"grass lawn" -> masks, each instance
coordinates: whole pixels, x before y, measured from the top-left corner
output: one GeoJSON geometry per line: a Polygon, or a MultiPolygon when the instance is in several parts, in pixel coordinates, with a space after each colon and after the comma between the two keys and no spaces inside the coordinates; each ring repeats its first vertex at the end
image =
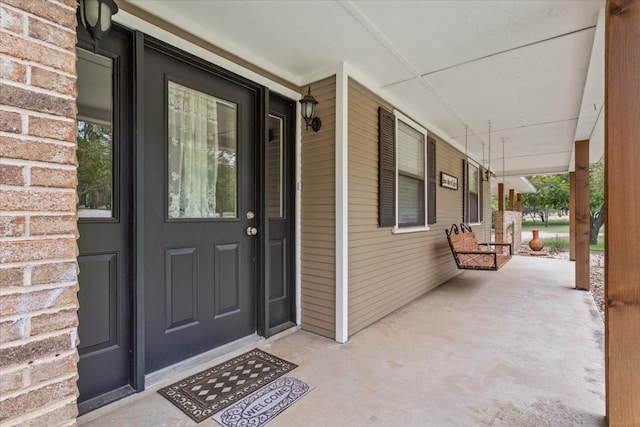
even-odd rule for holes
{"type": "Polygon", "coordinates": [[[561,218],[551,216],[548,221],[548,225],[546,228],[543,222],[539,220],[535,221],[531,221],[529,217],[523,218],[523,222],[522,227],[523,231],[530,231],[536,229],[547,232],[555,232],[560,233],[564,232],[569,233],[569,218],[565,216],[561,218]]]}
{"type": "MultiPolygon", "coordinates": [[[[562,217],[550,216],[547,228],[540,220],[532,221],[528,216],[523,218],[522,231],[530,231],[536,229],[544,232],[555,233],[569,233],[569,218],[566,216],[562,217]]],[[[542,240],[545,242],[545,247],[554,248],[560,250],[568,250],[569,246],[569,242],[568,237],[556,237],[554,238],[546,238],[542,240]]],[[[600,230],[600,234],[597,245],[590,245],[590,250],[594,252],[604,252],[604,238],[603,234],[604,230],[604,226],[600,230]]],[[[528,240],[523,240],[523,244],[528,244],[528,240]]]]}
{"type": "MultiPolygon", "coordinates": [[[[553,238],[547,238],[543,239],[546,248],[553,248],[562,251],[569,250],[569,237],[555,237],[553,238]]],[[[590,245],[590,252],[604,252],[604,236],[600,235],[598,239],[598,243],[595,245],[590,245]]],[[[524,245],[528,245],[529,240],[523,238],[522,243],[524,245]]]]}

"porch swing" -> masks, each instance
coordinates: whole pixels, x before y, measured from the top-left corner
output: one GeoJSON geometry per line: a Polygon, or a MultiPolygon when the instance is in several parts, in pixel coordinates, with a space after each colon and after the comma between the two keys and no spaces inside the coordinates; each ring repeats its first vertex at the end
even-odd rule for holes
{"type": "MultiPolygon", "coordinates": [[[[496,271],[506,264],[512,258],[512,247],[510,243],[479,243],[477,238],[470,225],[463,223],[458,224],[453,224],[449,230],[445,230],[448,242],[458,269],[481,270],[496,271]],[[508,248],[508,254],[503,253],[505,248],[508,248]],[[501,248],[500,252],[496,251],[497,246],[501,248]]],[[[468,168],[468,126],[465,126],[465,167],[468,168]]],[[[491,177],[490,171],[491,153],[491,121],[489,121],[489,155],[488,178],[489,184],[491,177]]],[[[468,210],[468,191],[465,189],[467,184],[465,179],[465,188],[464,192],[465,202],[465,206],[468,210]]],[[[483,164],[484,162],[484,144],[483,146],[483,164]]],[[[468,169],[464,174],[468,176],[468,169]]]]}

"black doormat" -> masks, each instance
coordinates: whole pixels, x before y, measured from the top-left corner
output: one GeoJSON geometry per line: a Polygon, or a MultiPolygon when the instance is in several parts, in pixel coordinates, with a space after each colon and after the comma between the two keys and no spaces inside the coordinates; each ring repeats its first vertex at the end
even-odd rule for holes
{"type": "Polygon", "coordinates": [[[200,422],[224,408],[236,402],[251,393],[297,367],[296,365],[267,353],[258,349],[254,349],[235,358],[184,379],[164,388],[157,391],[179,408],[196,422],[200,422]]]}

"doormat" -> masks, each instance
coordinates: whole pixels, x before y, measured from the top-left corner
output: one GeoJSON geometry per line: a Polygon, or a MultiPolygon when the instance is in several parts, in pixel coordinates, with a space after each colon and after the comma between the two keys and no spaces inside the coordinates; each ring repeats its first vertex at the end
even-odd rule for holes
{"type": "Polygon", "coordinates": [[[239,401],[253,392],[297,367],[296,365],[267,353],[258,349],[254,349],[235,358],[184,379],[164,388],[157,391],[179,408],[196,422],[200,422],[230,405],[239,401]]]}
{"type": "Polygon", "coordinates": [[[212,418],[224,427],[238,427],[243,426],[260,427],[266,424],[313,389],[311,385],[292,377],[283,377],[274,381],[240,401],[214,415],[212,418]]]}

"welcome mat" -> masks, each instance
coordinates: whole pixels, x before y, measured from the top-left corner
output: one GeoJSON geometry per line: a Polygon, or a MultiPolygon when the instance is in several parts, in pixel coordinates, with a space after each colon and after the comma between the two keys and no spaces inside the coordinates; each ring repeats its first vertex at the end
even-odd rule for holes
{"type": "Polygon", "coordinates": [[[226,407],[237,402],[253,392],[297,367],[296,365],[267,353],[258,349],[254,349],[235,358],[189,377],[157,391],[195,421],[200,422],[226,407]]]}
{"type": "Polygon", "coordinates": [[[308,384],[293,377],[283,377],[274,381],[235,404],[221,411],[213,416],[213,419],[225,427],[238,427],[242,426],[261,427],[270,421],[314,388],[308,384]]]}

